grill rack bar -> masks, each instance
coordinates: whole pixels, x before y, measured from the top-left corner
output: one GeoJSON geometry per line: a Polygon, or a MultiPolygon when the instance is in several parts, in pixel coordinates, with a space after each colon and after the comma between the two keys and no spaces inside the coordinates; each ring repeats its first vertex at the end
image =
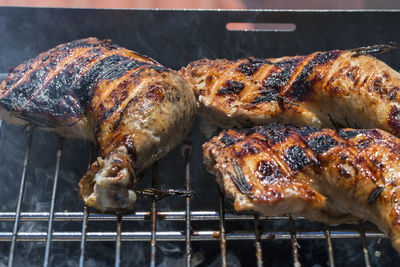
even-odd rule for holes
{"type": "Polygon", "coordinates": [[[363,222],[362,221],[359,225],[359,229],[361,241],[362,243],[362,247],[364,258],[365,266],[369,267],[371,266],[370,264],[368,251],[367,244],[366,236],[365,231],[365,227],[363,222]]]}
{"type": "Polygon", "coordinates": [[[255,246],[257,262],[257,267],[262,267],[263,265],[263,254],[262,250],[261,241],[262,229],[259,220],[259,215],[255,213],[254,218],[255,237],[255,246]]]}
{"type": "Polygon", "coordinates": [[[225,219],[225,212],[224,199],[225,199],[224,195],[221,191],[220,194],[220,199],[219,204],[220,208],[220,212],[219,229],[220,229],[219,233],[216,233],[219,238],[220,244],[221,264],[222,267],[226,267],[227,266],[226,257],[226,240],[225,219]]]}
{"type": "MultiPolygon", "coordinates": [[[[220,241],[220,235],[219,231],[211,230],[204,230],[200,231],[193,231],[191,239],[193,241],[220,241]]],[[[18,231],[16,241],[37,242],[45,242],[47,237],[47,232],[19,232],[18,231]]],[[[151,241],[151,231],[133,232],[125,232],[121,231],[121,241],[151,241]]],[[[185,235],[180,231],[158,231],[156,234],[156,241],[185,241],[185,235]]],[[[115,241],[117,237],[117,232],[86,232],[86,241],[115,241]]],[[[67,241],[80,242],[82,234],[81,232],[60,232],[52,232],[52,241],[67,241]]],[[[260,240],[291,240],[291,236],[290,232],[286,230],[278,231],[264,231],[260,237],[260,240]]],[[[255,240],[256,238],[254,231],[242,231],[238,232],[226,233],[226,241],[239,240],[255,240]]],[[[298,240],[307,239],[325,239],[325,235],[324,231],[302,231],[296,233],[296,237],[298,240]]],[[[357,239],[361,237],[360,232],[343,232],[331,231],[331,239],[357,239]]],[[[0,242],[5,241],[11,242],[12,236],[12,232],[0,232],[0,242]]],[[[364,235],[368,238],[383,238],[386,236],[382,233],[368,232],[364,235]]]]}
{"type": "MultiPolygon", "coordinates": [[[[151,223],[152,221],[151,230],[151,249],[150,258],[151,262],[149,266],[154,267],[156,266],[156,254],[157,250],[156,243],[157,221],[157,200],[154,196],[152,200],[151,217],[151,223]]],[[[157,188],[158,176],[158,166],[157,162],[155,162],[152,167],[152,186],[153,188],[157,188]]]]}
{"type": "Polygon", "coordinates": [[[79,263],[79,267],[83,267],[84,266],[84,262],[86,246],[86,240],[87,226],[88,214],[87,210],[87,206],[85,204],[83,212],[82,228],[81,233],[80,253],[79,263]]]}
{"type": "Polygon", "coordinates": [[[294,221],[292,217],[289,217],[290,229],[290,235],[292,250],[293,259],[293,263],[294,267],[300,267],[301,265],[299,259],[298,244],[296,234],[296,229],[294,223],[294,221]]]}
{"type": "MultiPolygon", "coordinates": [[[[87,228],[88,214],[87,207],[85,204],[83,209],[82,228],[82,232],[81,237],[80,250],[79,267],[83,267],[84,266],[84,262],[86,247],[86,236],[87,228]]],[[[88,168],[90,168],[90,164],[91,165],[94,152],[94,145],[92,144],[91,143],[88,158],[88,168]]]]}
{"type": "Polygon", "coordinates": [[[333,249],[331,237],[331,234],[329,226],[326,225],[325,234],[327,242],[328,256],[329,266],[331,267],[335,267],[334,257],[333,253],[333,249]]]}
{"type": "Polygon", "coordinates": [[[21,207],[24,193],[25,189],[25,184],[27,173],[28,165],[30,160],[30,156],[32,141],[32,137],[33,133],[32,127],[28,126],[28,142],[26,148],[24,160],[23,164],[23,168],[21,176],[21,182],[20,184],[16,210],[13,217],[14,218],[14,223],[11,242],[8,263],[8,267],[12,267],[14,262],[14,257],[16,244],[16,240],[18,229],[21,212],[21,207]]]}
{"type": "Polygon", "coordinates": [[[46,242],[44,259],[43,266],[46,267],[49,265],[50,248],[51,244],[51,238],[53,230],[53,222],[55,205],[56,199],[57,187],[59,175],[59,171],[61,159],[63,143],[64,138],[60,137],[59,136],[58,143],[58,147],[56,157],[56,166],[55,170],[53,186],[52,193],[50,210],[49,215],[48,226],[48,230],[46,238],[46,242]]]}
{"type": "MultiPolygon", "coordinates": [[[[185,225],[186,259],[186,266],[189,267],[191,266],[192,257],[191,238],[192,231],[191,224],[190,216],[191,210],[191,204],[190,202],[191,198],[190,194],[188,194],[185,199],[185,209],[186,207],[185,214],[185,225]]],[[[190,184],[190,168],[191,150],[192,146],[191,144],[191,140],[185,140],[185,141],[182,147],[182,155],[184,159],[185,163],[185,187],[187,192],[190,192],[191,189],[190,184]]]]}
{"type": "Polygon", "coordinates": [[[119,267],[120,266],[121,252],[121,220],[119,215],[117,222],[117,228],[116,245],[115,262],[115,267],[119,267]]]}

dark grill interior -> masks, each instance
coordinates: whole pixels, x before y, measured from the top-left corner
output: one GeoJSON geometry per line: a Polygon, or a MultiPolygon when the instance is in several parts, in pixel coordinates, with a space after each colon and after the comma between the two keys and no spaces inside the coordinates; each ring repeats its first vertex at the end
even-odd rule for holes
{"type": "MultiPolygon", "coordinates": [[[[77,183],[94,156],[93,145],[81,140],[69,140],[29,127],[23,128],[2,123],[0,127],[0,204],[0,265],[87,266],[111,265],[132,266],[143,264],[157,266],[199,265],[204,266],[240,266],[244,265],[301,266],[394,266],[400,259],[390,245],[390,241],[371,224],[329,226],[304,220],[281,217],[267,218],[253,214],[241,215],[234,213],[228,200],[219,194],[214,178],[203,167],[201,156],[201,145],[207,140],[199,131],[198,121],[189,140],[145,172],[139,188],[155,187],[193,190],[197,194],[191,198],[171,197],[157,202],[151,199],[138,200],[135,213],[120,217],[93,213],[85,208],[77,195],[77,183]]],[[[0,27],[2,34],[0,45],[0,72],[5,74],[10,67],[60,43],[87,36],[111,38],[114,42],[152,57],[170,68],[178,69],[192,60],[204,57],[217,58],[236,58],[248,56],[267,57],[309,53],[318,50],[349,48],[393,41],[400,43],[400,11],[350,12],[230,11],[181,11],[52,9],[0,8],[0,27]],[[227,22],[250,22],[293,23],[297,26],[295,32],[229,32],[224,28],[227,22]]],[[[395,51],[380,58],[396,69],[400,69],[400,52],[395,51]]]]}

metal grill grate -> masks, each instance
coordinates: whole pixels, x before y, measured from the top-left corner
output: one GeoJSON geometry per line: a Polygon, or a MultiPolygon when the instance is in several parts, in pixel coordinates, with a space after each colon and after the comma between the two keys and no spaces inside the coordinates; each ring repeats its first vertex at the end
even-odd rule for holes
{"type": "MultiPolygon", "coordinates": [[[[8,67],[57,44],[79,38],[85,34],[108,38],[155,58],[172,69],[178,69],[192,60],[205,57],[214,58],[234,58],[251,56],[268,57],[310,53],[319,50],[354,47],[393,41],[400,43],[396,33],[399,27],[400,11],[298,11],[242,10],[231,11],[211,10],[198,11],[144,10],[95,10],[7,8],[1,7],[0,14],[3,37],[0,47],[2,53],[1,72],[6,72],[8,67]],[[290,23],[296,26],[294,32],[226,31],[226,25],[231,22],[290,23]],[[65,25],[70,26],[70,30],[65,30],[65,25]],[[60,23],[48,23],[56,20],[60,23]]],[[[69,141],[58,138],[54,166],[47,166],[53,172],[49,181],[51,189],[50,206],[43,211],[23,211],[23,200],[27,195],[31,169],[35,168],[32,146],[38,141],[33,138],[38,129],[28,129],[22,168],[15,171],[21,175],[11,179],[18,184],[15,209],[0,210],[0,246],[6,244],[7,251],[0,255],[0,266],[3,260],[1,256],[7,254],[5,262],[14,267],[21,252],[19,245],[31,242],[42,242],[44,246],[41,265],[51,265],[52,248],[59,244],[73,243],[78,245],[79,266],[84,266],[90,257],[91,243],[113,242],[113,255],[107,255],[114,260],[116,266],[120,266],[124,259],[123,248],[132,243],[145,242],[150,249],[146,256],[153,267],[159,264],[157,255],[163,242],[177,242],[184,245],[186,266],[193,264],[198,244],[214,244],[218,247],[221,266],[229,266],[229,248],[237,241],[254,243],[252,259],[246,258],[243,262],[255,262],[258,266],[269,265],[266,259],[282,257],[266,249],[266,245],[277,244],[282,240],[288,243],[288,261],[294,266],[306,265],[304,247],[298,247],[302,242],[311,241],[326,242],[327,265],[343,265],[343,256],[350,261],[357,253],[358,265],[373,266],[376,256],[367,249],[374,239],[385,238],[384,234],[360,223],[358,232],[353,226],[321,227],[302,219],[295,220],[285,217],[267,217],[256,215],[237,215],[230,212],[223,195],[212,197],[212,205],[198,210],[198,197],[173,198],[174,201],[184,203],[183,208],[165,211],[160,208],[161,204],[153,201],[147,209],[119,217],[113,215],[97,214],[84,207],[70,211],[60,212],[55,210],[56,198],[65,188],[58,188],[63,181],[60,166],[68,156],[65,144],[69,141]],[[353,246],[353,254],[345,254],[334,242],[345,240],[359,241],[360,246],[353,246]],[[57,223],[76,223],[79,227],[75,232],[57,228],[57,223]],[[123,228],[133,222],[147,224],[150,230],[139,231],[134,228],[123,228]],[[26,223],[36,223],[46,225],[43,229],[31,231],[20,226],[26,223]],[[111,223],[113,228],[102,231],[92,230],[90,226],[111,223]],[[251,228],[230,229],[233,223],[240,226],[245,225],[251,228]],[[267,227],[283,221],[285,227],[267,227]],[[180,223],[178,227],[161,227],[170,223],[180,223]]],[[[199,177],[193,177],[193,171],[198,171],[191,156],[200,162],[198,134],[193,137],[193,144],[183,143],[182,154],[185,165],[179,175],[184,178],[183,189],[197,191],[195,183],[199,177]]],[[[383,266],[393,266],[399,258],[387,242],[380,246],[382,252],[383,266]]],[[[164,171],[161,162],[152,167],[152,185],[162,187],[163,179],[157,179],[164,171]]],[[[381,55],[388,64],[398,69],[400,53],[381,55]]],[[[0,73],[0,80],[7,75],[0,73]]],[[[212,189],[217,190],[215,182],[212,189]]],[[[213,177],[205,177],[211,181],[213,177]]],[[[0,132],[4,130],[4,123],[0,132]]]]}
{"type": "MultiPolygon", "coordinates": [[[[29,128],[27,136],[28,140],[25,154],[16,210],[12,212],[0,212],[0,221],[14,222],[13,232],[0,231],[0,241],[11,242],[8,262],[8,266],[13,266],[14,256],[18,252],[15,242],[41,241],[45,242],[45,252],[43,266],[48,266],[49,262],[50,248],[53,242],[64,242],[69,241],[80,242],[80,253],[79,266],[84,266],[86,246],[87,242],[98,241],[115,241],[115,267],[120,265],[122,240],[131,242],[144,241],[150,242],[151,249],[150,260],[151,266],[156,266],[156,253],[158,241],[178,241],[185,242],[186,252],[186,265],[191,266],[192,250],[192,242],[203,241],[215,241],[220,243],[220,253],[222,266],[227,266],[227,242],[234,240],[254,240],[255,255],[258,266],[263,266],[263,256],[266,252],[262,250],[262,241],[274,239],[287,239],[291,241],[291,247],[293,258],[293,266],[301,266],[297,239],[326,239],[329,264],[331,267],[335,265],[332,239],[361,239],[364,256],[365,266],[370,266],[367,245],[367,237],[385,237],[382,233],[375,231],[366,231],[361,223],[359,232],[348,230],[333,231],[328,227],[324,230],[296,231],[295,224],[293,218],[277,217],[268,218],[257,215],[238,215],[225,212],[224,195],[220,195],[219,211],[191,211],[191,197],[187,196],[185,200],[185,210],[163,212],[157,211],[157,202],[153,200],[151,210],[144,212],[136,212],[120,217],[109,215],[92,213],[88,214],[86,206],[81,212],[54,212],[60,165],[62,158],[63,137],[58,139],[58,145],[50,209],[49,212],[21,212],[21,204],[24,193],[31,152],[33,129],[29,128]],[[101,222],[114,221],[118,224],[114,232],[87,232],[87,224],[91,221],[101,222]],[[19,224],[26,221],[40,221],[48,223],[47,232],[24,232],[18,231],[19,224]],[[121,231],[121,224],[127,221],[145,221],[151,224],[151,231],[133,232],[121,231]],[[228,232],[225,225],[227,221],[254,221],[254,231],[228,232]],[[73,221],[82,222],[81,232],[63,232],[54,230],[53,223],[58,221],[73,221]],[[157,231],[157,223],[162,220],[169,221],[184,221],[185,225],[183,231],[157,231]],[[285,220],[289,220],[290,229],[276,230],[262,229],[259,222],[267,220],[285,220]],[[192,221],[219,221],[219,230],[202,229],[197,231],[190,226],[192,221]]],[[[182,145],[182,153],[185,163],[183,174],[185,178],[185,189],[190,191],[190,167],[191,145],[188,141],[182,145]]],[[[152,186],[157,188],[158,167],[156,162],[152,168],[152,186]]]]}

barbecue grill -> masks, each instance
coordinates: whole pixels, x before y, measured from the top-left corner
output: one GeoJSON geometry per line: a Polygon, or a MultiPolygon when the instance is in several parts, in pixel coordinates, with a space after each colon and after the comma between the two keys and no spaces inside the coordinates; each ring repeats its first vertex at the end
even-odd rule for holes
{"type": "MultiPolygon", "coordinates": [[[[394,266],[400,259],[385,236],[369,223],[334,226],[285,217],[266,217],[255,214],[236,214],[219,191],[213,177],[205,171],[201,157],[201,145],[208,139],[200,133],[198,120],[190,137],[180,146],[145,172],[139,187],[169,188],[192,190],[197,194],[183,198],[175,196],[160,200],[152,199],[138,200],[135,212],[122,216],[99,214],[86,208],[78,198],[77,184],[88,165],[95,157],[93,145],[81,140],[68,140],[32,127],[21,127],[0,123],[0,265],[17,266],[21,265],[66,266],[132,265],[145,264],[167,266],[179,265],[196,266],[238,266],[243,265],[302,266],[394,266]]],[[[148,55],[168,67],[177,69],[198,58],[277,57],[338,48],[344,49],[393,41],[400,44],[400,11],[302,11],[242,10],[236,11],[214,10],[125,10],[26,8],[1,7],[0,12],[0,73],[0,80],[4,78],[9,68],[58,44],[87,36],[93,36],[103,39],[109,38],[125,47],[148,55]],[[246,30],[228,30],[226,24],[233,23],[267,23],[267,29],[254,24],[246,30]]],[[[400,69],[400,52],[396,51],[378,56],[395,69],[400,69]]]]}

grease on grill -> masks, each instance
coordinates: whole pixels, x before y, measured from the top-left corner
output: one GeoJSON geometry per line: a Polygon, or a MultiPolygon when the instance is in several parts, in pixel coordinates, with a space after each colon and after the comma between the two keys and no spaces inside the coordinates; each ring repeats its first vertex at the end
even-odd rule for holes
{"type": "Polygon", "coordinates": [[[299,146],[295,145],[285,150],[284,154],[284,158],[287,163],[292,170],[295,171],[303,170],[305,166],[311,163],[304,150],[299,146]]]}
{"type": "Polygon", "coordinates": [[[328,135],[324,135],[326,134],[322,135],[319,135],[315,137],[314,137],[310,140],[307,143],[314,152],[320,155],[321,154],[322,154],[331,148],[337,145],[339,143],[334,139],[333,139],[328,135]]]}
{"type": "Polygon", "coordinates": [[[244,89],[244,85],[242,82],[238,81],[231,80],[227,80],[222,87],[218,90],[217,95],[233,95],[238,94],[244,89]]]}

